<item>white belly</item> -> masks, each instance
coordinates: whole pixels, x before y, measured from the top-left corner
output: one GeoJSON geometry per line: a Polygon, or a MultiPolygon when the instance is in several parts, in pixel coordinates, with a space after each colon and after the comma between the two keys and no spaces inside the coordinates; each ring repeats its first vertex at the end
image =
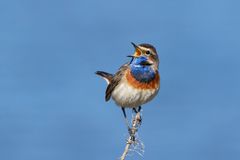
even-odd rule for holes
{"type": "Polygon", "coordinates": [[[126,83],[120,83],[114,90],[112,93],[112,97],[116,104],[122,107],[127,107],[134,108],[146,103],[153,99],[156,95],[159,89],[158,88],[156,89],[137,89],[131,86],[126,83]]]}

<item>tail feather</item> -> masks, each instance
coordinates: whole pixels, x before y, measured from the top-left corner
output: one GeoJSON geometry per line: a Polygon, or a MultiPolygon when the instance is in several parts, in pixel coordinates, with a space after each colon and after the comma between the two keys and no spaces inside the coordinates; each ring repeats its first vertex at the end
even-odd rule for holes
{"type": "Polygon", "coordinates": [[[113,74],[108,73],[103,71],[97,71],[94,73],[100,76],[107,81],[108,85],[110,83],[113,77],[113,74]]]}

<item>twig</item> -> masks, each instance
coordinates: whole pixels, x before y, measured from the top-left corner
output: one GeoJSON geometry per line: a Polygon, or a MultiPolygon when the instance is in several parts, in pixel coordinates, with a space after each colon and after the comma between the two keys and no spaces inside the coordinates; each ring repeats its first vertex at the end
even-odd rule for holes
{"type": "Polygon", "coordinates": [[[120,160],[125,160],[125,158],[127,155],[129,151],[131,145],[135,143],[136,143],[135,135],[137,132],[138,126],[140,126],[141,122],[141,116],[139,111],[135,116],[133,120],[132,121],[132,128],[130,128],[129,132],[130,134],[129,138],[127,140],[125,148],[123,153],[121,157],[120,156],[120,160]]]}

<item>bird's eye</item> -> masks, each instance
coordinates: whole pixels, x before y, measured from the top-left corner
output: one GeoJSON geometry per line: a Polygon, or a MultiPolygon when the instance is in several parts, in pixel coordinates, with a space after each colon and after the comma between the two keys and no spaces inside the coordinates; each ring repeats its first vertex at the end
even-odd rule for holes
{"type": "Polygon", "coordinates": [[[150,55],[152,53],[150,51],[146,51],[146,55],[150,55]]]}

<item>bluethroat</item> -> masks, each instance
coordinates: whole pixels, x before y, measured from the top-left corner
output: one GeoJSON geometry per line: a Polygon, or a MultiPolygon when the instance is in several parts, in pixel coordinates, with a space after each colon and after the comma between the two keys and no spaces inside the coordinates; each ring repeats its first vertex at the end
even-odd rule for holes
{"type": "Polygon", "coordinates": [[[158,71],[159,61],[158,55],[155,47],[150,44],[145,43],[137,45],[132,43],[135,49],[134,55],[127,56],[131,58],[131,61],[121,66],[115,74],[111,74],[103,71],[98,71],[95,73],[105,79],[108,85],[105,94],[105,101],[109,101],[111,97],[122,110],[128,127],[129,127],[125,110],[125,108],[132,108],[136,113],[140,111],[142,105],[152,100],[157,94],[160,88],[160,76],[158,71]]]}

